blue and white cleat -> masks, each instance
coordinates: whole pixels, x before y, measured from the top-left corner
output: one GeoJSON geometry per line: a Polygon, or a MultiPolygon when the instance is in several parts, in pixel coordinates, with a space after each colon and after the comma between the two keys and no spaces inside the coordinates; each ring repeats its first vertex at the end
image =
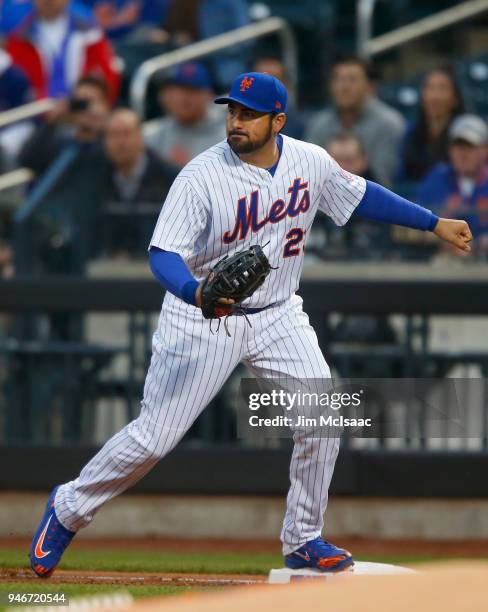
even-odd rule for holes
{"type": "Polygon", "coordinates": [[[347,550],[341,549],[328,542],[321,537],[317,537],[303,545],[295,551],[285,557],[285,567],[292,569],[303,569],[305,568],[316,569],[323,572],[340,572],[353,565],[354,561],[351,555],[347,550]]]}
{"type": "Polygon", "coordinates": [[[76,533],[68,530],[59,522],[56,516],[54,508],[54,501],[56,493],[58,487],[55,487],[49,496],[44,515],[34,536],[32,541],[29,555],[32,569],[40,578],[47,578],[51,576],[60,561],[65,550],[76,533]]]}

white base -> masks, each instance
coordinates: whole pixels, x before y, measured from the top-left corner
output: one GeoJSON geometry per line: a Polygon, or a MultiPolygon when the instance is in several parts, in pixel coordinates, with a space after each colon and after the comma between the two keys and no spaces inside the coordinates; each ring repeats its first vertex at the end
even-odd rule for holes
{"type": "Polygon", "coordinates": [[[317,579],[326,580],[335,579],[346,576],[357,575],[387,575],[410,574],[415,573],[415,570],[389,564],[366,562],[356,562],[353,566],[341,572],[334,573],[328,572],[323,572],[313,569],[301,569],[295,570],[287,568],[273,569],[269,572],[268,584],[286,584],[296,580],[311,579],[317,579]]]}

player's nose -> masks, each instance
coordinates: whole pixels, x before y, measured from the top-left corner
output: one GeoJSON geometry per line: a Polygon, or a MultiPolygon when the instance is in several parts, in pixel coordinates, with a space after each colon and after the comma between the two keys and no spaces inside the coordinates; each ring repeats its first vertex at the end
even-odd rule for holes
{"type": "Polygon", "coordinates": [[[241,131],[241,124],[237,122],[229,122],[228,127],[228,131],[231,133],[237,132],[241,131]]]}
{"type": "Polygon", "coordinates": [[[241,131],[243,124],[241,120],[238,116],[234,115],[229,117],[228,126],[230,131],[241,131]]]}

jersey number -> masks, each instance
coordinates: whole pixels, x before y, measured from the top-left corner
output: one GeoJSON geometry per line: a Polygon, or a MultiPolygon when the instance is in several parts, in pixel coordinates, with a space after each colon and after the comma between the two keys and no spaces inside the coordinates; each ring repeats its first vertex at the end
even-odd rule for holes
{"type": "Polygon", "coordinates": [[[303,241],[305,234],[304,230],[297,228],[292,228],[286,235],[287,242],[284,248],[283,257],[293,257],[299,255],[302,247],[297,247],[298,244],[303,241]]]}

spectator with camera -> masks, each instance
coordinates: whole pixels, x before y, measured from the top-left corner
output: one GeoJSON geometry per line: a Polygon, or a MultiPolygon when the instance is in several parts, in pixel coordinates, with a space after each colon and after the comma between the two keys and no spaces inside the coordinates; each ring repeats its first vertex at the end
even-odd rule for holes
{"type": "Polygon", "coordinates": [[[33,9],[7,37],[6,48],[12,59],[13,63],[23,69],[38,99],[47,97],[58,98],[69,96],[80,77],[89,74],[96,74],[103,77],[107,83],[111,99],[115,100],[118,94],[120,78],[117,62],[110,44],[101,30],[79,13],[76,8],[71,6],[69,0],[33,0],[33,9]]]}
{"type": "Polygon", "coordinates": [[[304,138],[324,148],[331,138],[343,132],[352,132],[357,136],[363,147],[372,170],[381,184],[391,187],[397,167],[399,144],[405,129],[405,122],[402,116],[395,110],[382,102],[376,97],[374,84],[375,76],[372,68],[368,62],[353,55],[337,61],[331,70],[330,89],[333,104],[328,108],[317,113],[310,122],[304,138]]]}
{"type": "Polygon", "coordinates": [[[222,110],[212,103],[214,95],[209,74],[203,64],[193,62],[179,65],[171,76],[162,82],[158,94],[158,99],[166,114],[164,118],[151,121],[145,127],[144,134],[146,143],[162,158],[171,164],[182,167],[197,155],[226,137],[225,130],[225,123],[222,119],[222,110]]]}
{"type": "Polygon", "coordinates": [[[420,204],[432,208],[436,213],[461,218],[468,222],[476,239],[473,245],[488,253],[488,127],[485,121],[476,115],[465,114],[459,116],[453,121],[448,133],[449,144],[448,149],[449,161],[440,163],[433,167],[418,187],[417,200],[420,204]]]}
{"type": "Polygon", "coordinates": [[[38,127],[24,145],[19,155],[18,161],[20,165],[28,167],[38,174],[44,173],[65,148],[71,145],[76,144],[83,146],[85,151],[101,147],[101,139],[111,107],[109,97],[108,87],[104,80],[91,76],[87,76],[80,79],[75,88],[72,98],[60,100],[54,110],[48,114],[45,122],[38,127]]]}
{"type": "Polygon", "coordinates": [[[447,161],[449,156],[449,128],[453,120],[457,116],[463,112],[464,106],[462,94],[453,70],[448,67],[441,67],[430,71],[425,75],[421,88],[421,99],[418,111],[418,117],[407,129],[402,146],[402,155],[400,173],[400,179],[408,181],[417,181],[423,178],[430,169],[437,163],[447,161]]]}

